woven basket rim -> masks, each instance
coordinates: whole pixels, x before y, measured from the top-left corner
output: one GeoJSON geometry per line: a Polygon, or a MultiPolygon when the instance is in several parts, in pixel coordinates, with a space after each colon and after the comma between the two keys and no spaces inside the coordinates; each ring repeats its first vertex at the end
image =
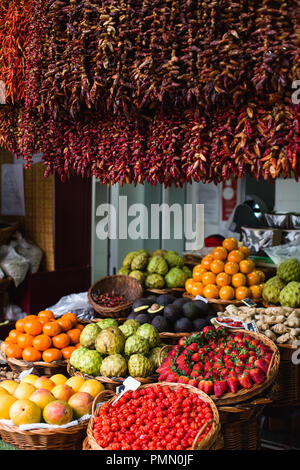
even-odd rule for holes
{"type": "Polygon", "coordinates": [[[45,362],[41,361],[30,362],[19,359],[11,358],[6,358],[7,363],[10,364],[10,363],[21,368],[42,367],[48,367],[52,368],[64,366],[68,365],[66,360],[53,361],[50,363],[45,362]]]}
{"type": "MultiPolygon", "coordinates": [[[[188,385],[169,382],[156,382],[154,383],[140,386],[139,389],[144,389],[149,387],[153,387],[157,385],[164,387],[168,386],[172,389],[176,389],[182,386],[182,387],[186,389],[191,393],[195,393],[199,396],[205,401],[209,403],[213,414],[213,420],[211,429],[206,437],[201,441],[200,448],[194,450],[203,450],[208,449],[215,443],[218,438],[220,429],[220,419],[218,410],[216,405],[212,399],[206,394],[200,390],[192,386],[188,385]]],[[[94,414],[89,421],[87,429],[87,438],[89,447],[93,450],[106,450],[99,446],[93,436],[93,430],[94,420],[100,410],[100,406],[96,410],[95,416],[94,414]]],[[[117,394],[116,394],[110,399],[106,401],[111,402],[115,399],[117,394]]],[[[111,395],[113,392],[108,390],[105,392],[110,392],[111,395]]],[[[95,397],[95,401],[98,399],[95,397]]]]}
{"type": "Polygon", "coordinates": [[[50,429],[38,428],[30,430],[20,430],[18,426],[12,425],[11,426],[0,422],[0,434],[2,430],[3,431],[11,433],[15,435],[21,435],[19,436],[26,435],[26,436],[35,435],[52,436],[56,434],[73,434],[77,432],[81,429],[84,429],[88,424],[90,418],[88,418],[83,421],[72,426],[65,428],[56,428],[50,429]]]}

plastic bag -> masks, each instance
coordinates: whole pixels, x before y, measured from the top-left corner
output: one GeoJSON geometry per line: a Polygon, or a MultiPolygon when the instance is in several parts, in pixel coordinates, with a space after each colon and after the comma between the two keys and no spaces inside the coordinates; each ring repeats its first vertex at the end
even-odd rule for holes
{"type": "Polygon", "coordinates": [[[28,261],[29,265],[29,269],[31,273],[36,273],[39,269],[43,254],[42,250],[37,246],[28,240],[24,239],[21,233],[17,232],[14,237],[14,239],[10,245],[13,245],[17,253],[22,256],[28,261]]]}
{"type": "Polygon", "coordinates": [[[19,255],[13,247],[9,245],[3,245],[0,249],[0,266],[1,268],[7,276],[12,278],[14,282],[17,288],[24,280],[27,274],[29,267],[29,263],[23,256],[19,255]]]}
{"type": "Polygon", "coordinates": [[[82,293],[76,293],[65,296],[60,299],[58,303],[51,307],[46,309],[53,312],[55,317],[59,317],[66,313],[71,312],[75,314],[78,318],[85,319],[90,319],[94,318],[94,312],[91,306],[88,301],[88,296],[86,291],[82,293]]]}
{"type": "Polygon", "coordinates": [[[272,259],[273,263],[277,266],[282,262],[289,258],[295,258],[299,260],[300,263],[300,237],[293,241],[293,242],[282,245],[266,248],[265,249],[266,254],[272,259]]]}

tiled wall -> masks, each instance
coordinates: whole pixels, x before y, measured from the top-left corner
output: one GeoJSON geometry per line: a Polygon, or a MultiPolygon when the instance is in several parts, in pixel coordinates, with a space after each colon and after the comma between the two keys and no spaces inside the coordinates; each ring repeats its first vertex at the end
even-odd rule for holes
{"type": "Polygon", "coordinates": [[[295,180],[289,179],[277,179],[275,186],[275,210],[279,212],[300,212],[300,182],[296,182],[295,180]]]}

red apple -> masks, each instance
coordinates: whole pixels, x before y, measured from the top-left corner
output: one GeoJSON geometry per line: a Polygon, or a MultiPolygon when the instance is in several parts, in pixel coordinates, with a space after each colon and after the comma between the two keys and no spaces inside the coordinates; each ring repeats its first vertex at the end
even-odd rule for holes
{"type": "Polygon", "coordinates": [[[93,399],[92,395],[88,393],[84,392],[78,392],[73,395],[69,399],[68,403],[71,407],[73,409],[73,413],[75,418],[79,418],[87,414],[91,414],[93,399]]]}
{"type": "Polygon", "coordinates": [[[55,400],[46,405],[43,411],[43,415],[44,421],[48,424],[57,425],[61,425],[66,424],[71,421],[73,417],[73,413],[72,409],[70,405],[64,401],[60,400],[55,400]]]}

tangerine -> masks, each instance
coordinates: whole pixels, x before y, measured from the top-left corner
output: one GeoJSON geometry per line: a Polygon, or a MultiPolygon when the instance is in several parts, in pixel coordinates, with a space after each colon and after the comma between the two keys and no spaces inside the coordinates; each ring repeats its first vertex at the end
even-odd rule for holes
{"type": "Polygon", "coordinates": [[[221,287],[226,286],[231,284],[231,276],[228,274],[224,272],[220,272],[216,277],[216,282],[217,286],[221,287]]]}
{"type": "Polygon", "coordinates": [[[70,359],[72,352],[76,349],[75,346],[69,346],[67,347],[66,347],[61,350],[63,358],[66,359],[70,359]]]}
{"type": "Polygon", "coordinates": [[[18,330],[14,329],[13,329],[11,330],[10,331],[8,337],[13,343],[17,343],[18,336],[21,334],[18,330]]]}
{"type": "Polygon", "coordinates": [[[68,337],[69,337],[72,344],[77,344],[79,342],[81,331],[79,328],[75,328],[70,330],[67,332],[68,337]]]}
{"type": "Polygon", "coordinates": [[[42,353],[33,347],[28,347],[24,349],[22,355],[23,360],[27,361],[28,362],[33,362],[40,361],[42,357],[41,354],[42,353]]]}
{"type": "Polygon", "coordinates": [[[260,283],[263,283],[265,280],[265,274],[264,272],[260,270],[256,270],[257,274],[258,273],[260,277],[260,283]]]}
{"type": "Polygon", "coordinates": [[[255,264],[253,260],[249,259],[243,259],[239,264],[241,273],[248,274],[252,272],[255,268],[255,264]]]}
{"type": "Polygon", "coordinates": [[[233,275],[239,272],[239,264],[235,262],[227,262],[224,267],[225,274],[226,273],[230,275],[233,275]]]}
{"type": "Polygon", "coordinates": [[[18,320],[17,321],[15,324],[15,328],[16,330],[22,332],[20,333],[24,333],[25,329],[24,331],[24,324],[25,318],[22,318],[18,320]]]}
{"type": "Polygon", "coordinates": [[[222,243],[222,246],[227,249],[227,251],[237,250],[238,248],[238,240],[233,237],[227,237],[229,238],[225,238],[222,243]]]}
{"type": "Polygon", "coordinates": [[[36,336],[33,341],[33,347],[35,348],[39,351],[45,351],[45,350],[50,348],[52,344],[52,340],[51,339],[48,335],[42,334],[37,336],[36,336]]]}
{"type": "Polygon", "coordinates": [[[244,254],[239,250],[237,249],[229,252],[228,257],[228,261],[239,263],[245,258],[244,254]]]}
{"type": "Polygon", "coordinates": [[[71,320],[71,321],[73,324],[73,328],[76,327],[77,323],[78,323],[78,319],[76,315],[73,313],[69,312],[65,314],[61,317],[64,319],[64,318],[67,319],[71,320]]]}
{"type": "Polygon", "coordinates": [[[29,318],[28,320],[27,316],[24,323],[24,330],[25,332],[34,336],[39,335],[42,331],[43,326],[42,325],[41,323],[37,318],[36,316],[33,320],[33,318],[29,318]]]}
{"type": "Polygon", "coordinates": [[[218,259],[217,259],[213,261],[212,262],[210,268],[213,273],[218,274],[224,271],[224,262],[222,260],[218,259]]]}
{"type": "Polygon", "coordinates": [[[42,330],[44,334],[51,337],[59,334],[62,332],[62,328],[58,322],[56,321],[50,321],[44,325],[42,330]]]}
{"type": "Polygon", "coordinates": [[[192,292],[192,287],[195,281],[191,278],[190,278],[186,280],[185,285],[185,289],[187,293],[191,294],[192,292]]]}
{"type": "Polygon", "coordinates": [[[251,285],[249,288],[251,292],[252,296],[252,298],[256,299],[260,299],[262,296],[262,287],[259,285],[251,285]]]}
{"type": "Polygon", "coordinates": [[[54,347],[60,349],[62,349],[70,345],[70,343],[71,341],[69,337],[66,333],[62,333],[58,335],[52,337],[52,342],[54,347]]]}
{"type": "Polygon", "coordinates": [[[202,264],[197,264],[193,269],[193,278],[194,280],[199,282],[202,281],[202,276],[207,270],[200,265],[202,264]]]}
{"type": "Polygon", "coordinates": [[[214,284],[209,284],[204,286],[203,293],[204,297],[209,298],[218,298],[219,296],[219,288],[214,284]]]}
{"type": "Polygon", "coordinates": [[[219,295],[220,299],[225,300],[230,300],[234,299],[235,295],[235,293],[234,288],[228,285],[220,288],[219,295]]]}
{"type": "Polygon", "coordinates": [[[204,283],[195,281],[193,285],[191,294],[194,296],[198,295],[202,296],[203,294],[203,284],[204,283]]]}
{"type": "Polygon", "coordinates": [[[81,332],[84,328],[84,325],[79,323],[78,323],[76,327],[78,330],[79,328],[81,332]]]}
{"type": "Polygon", "coordinates": [[[41,319],[48,319],[48,321],[52,319],[55,319],[53,312],[49,310],[43,310],[38,313],[38,317],[41,319]]]}
{"type": "Polygon", "coordinates": [[[207,270],[211,269],[210,268],[211,263],[214,259],[214,257],[210,254],[209,254],[205,256],[204,257],[201,262],[201,267],[205,268],[207,270]]]}
{"type": "Polygon", "coordinates": [[[237,300],[241,300],[252,297],[251,296],[251,291],[248,287],[244,286],[239,286],[241,287],[237,287],[235,291],[235,297],[237,300]]]}
{"type": "Polygon", "coordinates": [[[62,330],[63,331],[67,331],[73,328],[73,323],[71,319],[67,318],[65,318],[62,316],[56,320],[59,325],[61,326],[62,330]]]}
{"type": "Polygon", "coordinates": [[[29,347],[33,345],[34,336],[31,335],[27,333],[20,333],[20,334],[17,339],[17,343],[19,347],[23,349],[29,347]]]}
{"type": "Polygon", "coordinates": [[[248,258],[250,255],[250,250],[247,246],[243,245],[239,247],[239,250],[244,254],[245,258],[248,258]]]}
{"type": "Polygon", "coordinates": [[[9,358],[21,359],[23,350],[15,343],[11,343],[9,342],[5,348],[5,355],[9,358]]]}
{"type": "Polygon", "coordinates": [[[232,286],[237,287],[245,286],[247,282],[247,280],[246,276],[242,273],[237,273],[232,276],[232,286]]]}
{"type": "Polygon", "coordinates": [[[212,254],[215,260],[219,260],[224,261],[227,259],[228,252],[227,249],[222,246],[219,246],[214,249],[212,254]]]}
{"type": "Polygon", "coordinates": [[[251,273],[247,274],[247,282],[248,286],[257,285],[261,284],[260,283],[260,280],[261,278],[258,272],[256,271],[252,271],[251,273]]]}
{"type": "Polygon", "coordinates": [[[216,280],[216,274],[210,271],[204,273],[202,277],[202,283],[205,285],[211,284],[215,284],[216,280]]]}
{"type": "Polygon", "coordinates": [[[42,353],[42,357],[44,362],[48,362],[49,363],[57,360],[61,360],[62,358],[62,354],[61,350],[54,348],[49,348],[42,353]]]}

